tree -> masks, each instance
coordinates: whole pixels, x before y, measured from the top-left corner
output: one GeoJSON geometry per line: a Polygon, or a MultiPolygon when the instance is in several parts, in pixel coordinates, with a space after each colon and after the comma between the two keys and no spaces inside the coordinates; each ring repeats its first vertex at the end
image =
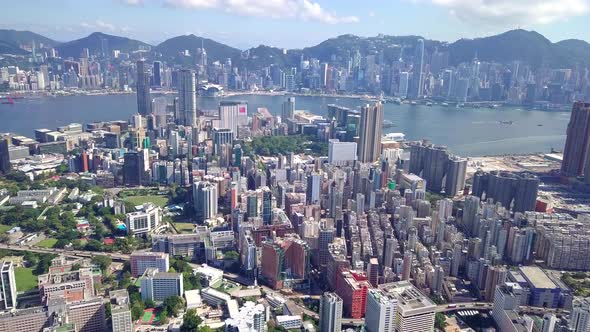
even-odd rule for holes
{"type": "Polygon", "coordinates": [[[1,233],[0,236],[0,243],[8,243],[10,241],[10,237],[9,235],[5,233],[1,233]]]}
{"type": "Polygon", "coordinates": [[[162,306],[164,311],[166,311],[169,315],[173,316],[177,316],[179,311],[184,307],[184,303],[182,298],[178,296],[170,296],[164,300],[162,306]]]}
{"type": "Polygon", "coordinates": [[[39,260],[39,261],[35,270],[33,271],[35,275],[46,274],[49,269],[51,265],[51,261],[53,257],[49,255],[43,255],[39,260]]]}
{"type": "Polygon", "coordinates": [[[101,255],[97,255],[97,256],[92,257],[91,262],[94,264],[98,265],[104,274],[106,274],[113,260],[109,257],[101,255]]]}
{"type": "Polygon", "coordinates": [[[442,313],[436,313],[435,318],[435,326],[437,329],[442,330],[444,331],[446,326],[447,326],[446,319],[445,315],[442,313]]]}
{"type": "Polygon", "coordinates": [[[239,258],[239,254],[235,251],[229,251],[224,254],[224,259],[227,260],[238,260],[239,258]]]}
{"type": "Polygon", "coordinates": [[[133,305],[131,309],[132,319],[135,320],[139,319],[143,313],[144,308],[143,307],[142,303],[140,303],[138,302],[133,305]]]}
{"type": "Polygon", "coordinates": [[[149,299],[145,301],[145,304],[146,308],[154,308],[155,306],[155,302],[153,300],[149,299]]]}
{"type": "Polygon", "coordinates": [[[119,282],[119,287],[117,288],[124,289],[128,288],[131,284],[131,273],[127,271],[125,272],[124,272],[122,277],[120,281],[119,282]]]}
{"type": "Polygon", "coordinates": [[[202,320],[196,313],[197,312],[193,309],[189,309],[185,314],[183,318],[183,323],[180,328],[180,332],[197,332],[200,324],[201,324],[202,320]]]}
{"type": "Polygon", "coordinates": [[[39,258],[33,253],[29,251],[25,251],[24,254],[24,260],[29,263],[29,266],[34,266],[38,264],[39,258]]]}
{"type": "Polygon", "coordinates": [[[202,289],[201,279],[201,275],[199,274],[194,274],[191,272],[183,272],[183,281],[184,289],[187,290],[202,289]]]}

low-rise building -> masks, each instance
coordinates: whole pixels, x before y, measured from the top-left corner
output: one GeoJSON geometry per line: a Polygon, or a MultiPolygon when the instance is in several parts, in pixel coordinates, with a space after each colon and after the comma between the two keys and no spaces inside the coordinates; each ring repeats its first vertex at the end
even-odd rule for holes
{"type": "Polygon", "coordinates": [[[223,279],[223,270],[217,269],[204,264],[197,268],[193,269],[193,273],[201,275],[201,282],[204,287],[215,287],[221,283],[223,279]]]}
{"type": "Polygon", "coordinates": [[[295,315],[282,315],[280,316],[276,316],[276,319],[277,325],[287,330],[300,329],[303,323],[301,316],[295,315]]]}
{"type": "Polygon", "coordinates": [[[130,232],[135,235],[144,235],[153,231],[161,224],[162,220],[162,210],[161,208],[150,203],[145,204],[137,207],[135,212],[131,212],[126,214],[126,224],[128,232],[130,232]]]}

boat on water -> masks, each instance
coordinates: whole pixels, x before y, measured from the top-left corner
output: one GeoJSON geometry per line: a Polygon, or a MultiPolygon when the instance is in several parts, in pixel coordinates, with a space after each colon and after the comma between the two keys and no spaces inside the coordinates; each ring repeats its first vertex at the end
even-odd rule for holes
{"type": "Polygon", "coordinates": [[[2,100],[1,104],[5,104],[12,105],[15,103],[13,98],[9,97],[7,97],[6,100],[2,100]]]}
{"type": "Polygon", "coordinates": [[[411,101],[410,104],[412,106],[416,106],[417,104],[417,102],[415,101],[411,101]]]}
{"type": "Polygon", "coordinates": [[[382,124],[382,128],[390,128],[395,126],[394,123],[388,120],[384,120],[382,124]]]}

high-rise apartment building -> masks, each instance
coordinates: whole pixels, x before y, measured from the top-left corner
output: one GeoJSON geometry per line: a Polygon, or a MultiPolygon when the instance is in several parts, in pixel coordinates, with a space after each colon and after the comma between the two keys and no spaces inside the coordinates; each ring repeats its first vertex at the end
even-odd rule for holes
{"type": "Polygon", "coordinates": [[[575,332],[585,332],[590,331],[590,298],[575,297],[572,304],[572,309],[570,319],[570,328],[575,332]]]}
{"type": "Polygon", "coordinates": [[[67,304],[67,322],[75,325],[75,331],[94,332],[104,332],[106,329],[106,320],[105,303],[101,297],[75,302],[67,304]]]}
{"type": "Polygon", "coordinates": [[[169,270],[169,256],[167,253],[153,252],[135,252],[131,254],[130,259],[131,272],[132,276],[136,277],[140,276],[149,268],[157,268],[161,271],[166,272],[169,270]]]}
{"type": "Polygon", "coordinates": [[[218,210],[218,188],[216,184],[206,181],[198,181],[193,184],[193,200],[195,211],[197,221],[203,221],[212,218],[216,217],[218,210]]]}
{"type": "Polygon", "coordinates": [[[320,300],[320,332],[341,332],[342,307],[343,302],[341,298],[337,294],[333,293],[326,292],[322,296],[320,300]]]}
{"type": "Polygon", "coordinates": [[[182,296],[184,292],[183,285],[183,275],[180,273],[159,272],[157,268],[149,268],[141,279],[141,295],[143,300],[162,301],[171,296],[182,296]]]}
{"type": "Polygon", "coordinates": [[[151,113],[151,106],[150,85],[150,79],[149,74],[147,70],[146,65],[144,60],[139,60],[136,64],[137,68],[136,87],[138,109],[138,113],[145,116],[151,113]]]}
{"type": "Polygon", "coordinates": [[[290,236],[282,238],[277,238],[274,240],[268,240],[262,243],[261,268],[260,275],[263,280],[274,289],[278,289],[289,286],[290,284],[298,282],[306,282],[309,270],[310,249],[308,244],[296,236],[290,236]]]}
{"type": "Polygon", "coordinates": [[[127,290],[115,290],[110,292],[111,315],[112,329],[113,332],[133,332],[133,325],[130,307],[129,306],[129,296],[127,290]]]}
{"type": "Polygon", "coordinates": [[[585,174],[590,154],[590,103],[576,102],[573,106],[567,130],[567,136],[563,156],[561,171],[564,175],[571,176],[579,176],[585,174]]]}
{"type": "Polygon", "coordinates": [[[437,146],[426,143],[420,143],[411,145],[410,154],[410,161],[409,172],[421,176],[426,182],[427,189],[438,193],[443,192],[448,196],[454,196],[464,188],[466,175],[466,165],[467,161],[463,158],[451,155],[445,146],[437,146]]]}
{"type": "Polygon", "coordinates": [[[361,120],[359,133],[358,152],[358,159],[360,162],[369,163],[375,162],[379,157],[381,153],[381,143],[383,114],[383,105],[379,102],[373,105],[366,105],[361,108],[361,120]]]}
{"type": "Polygon", "coordinates": [[[7,310],[16,309],[16,304],[17,294],[14,267],[13,263],[10,261],[3,261],[0,266],[0,309],[7,310]]]}
{"type": "Polygon", "coordinates": [[[499,203],[504,207],[508,209],[512,209],[516,212],[535,211],[538,190],[540,182],[538,177],[532,174],[526,173],[513,173],[501,171],[493,171],[489,173],[478,171],[474,175],[472,194],[481,198],[489,199],[490,198],[499,203]]]}
{"type": "Polygon", "coordinates": [[[283,122],[288,119],[293,119],[294,115],[295,107],[295,98],[293,97],[289,97],[283,102],[282,107],[281,119],[283,122]]]}
{"type": "Polygon", "coordinates": [[[367,275],[369,283],[374,287],[377,287],[378,283],[379,275],[379,264],[378,259],[373,257],[369,261],[367,265],[367,275]]]}

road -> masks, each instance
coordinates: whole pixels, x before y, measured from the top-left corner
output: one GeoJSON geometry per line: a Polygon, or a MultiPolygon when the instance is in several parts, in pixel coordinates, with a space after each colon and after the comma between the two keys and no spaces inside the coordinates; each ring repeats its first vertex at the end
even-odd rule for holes
{"type": "Polygon", "coordinates": [[[45,248],[27,245],[20,246],[14,245],[0,244],[0,249],[5,249],[17,251],[27,251],[39,253],[55,254],[59,254],[70,257],[90,258],[97,255],[102,255],[110,257],[114,261],[121,261],[121,262],[130,260],[130,255],[126,254],[116,253],[100,252],[88,251],[72,250],[53,248],[45,248]]]}
{"type": "Polygon", "coordinates": [[[436,307],[435,312],[442,312],[442,313],[446,312],[464,310],[489,310],[493,307],[493,303],[485,302],[466,302],[464,303],[455,303],[439,305],[436,307]]]}

